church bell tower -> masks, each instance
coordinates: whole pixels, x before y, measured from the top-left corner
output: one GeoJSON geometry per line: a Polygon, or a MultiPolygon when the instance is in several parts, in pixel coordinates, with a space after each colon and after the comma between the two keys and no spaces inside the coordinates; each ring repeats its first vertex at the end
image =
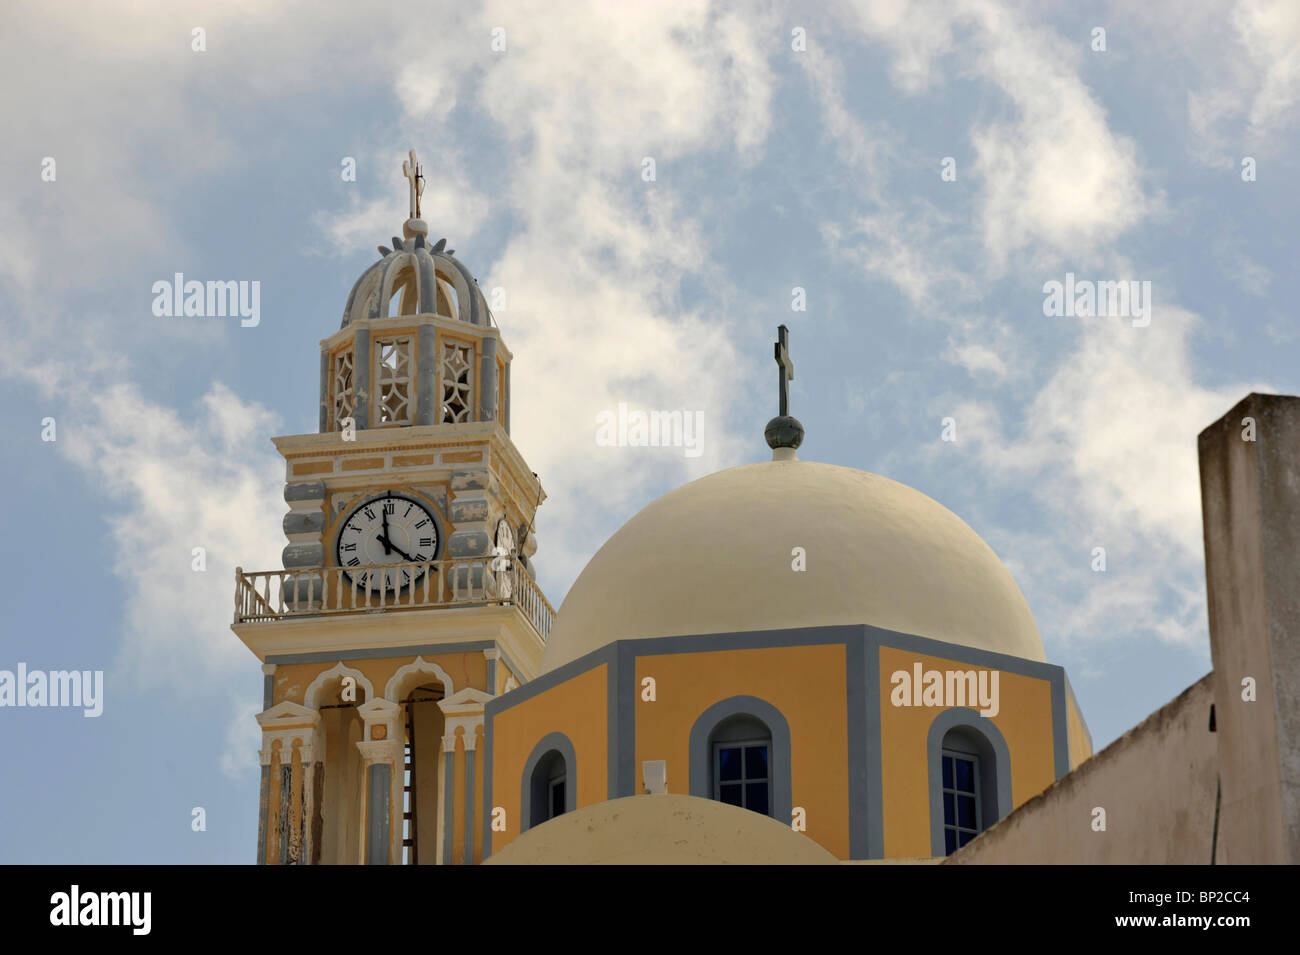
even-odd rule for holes
{"type": "Polygon", "coordinates": [[[533,520],[545,492],[510,438],[510,354],[476,280],[441,239],[432,243],[419,207],[424,179],[413,149],[402,168],[409,181],[410,218],[351,289],[338,331],[320,342],[319,433],[273,438],[286,466],[283,569],[236,572],[234,632],[264,663],[258,861],[265,864],[473,864],[483,855],[473,835],[481,829],[483,704],[536,676],[554,612],[535,582],[533,520]]]}

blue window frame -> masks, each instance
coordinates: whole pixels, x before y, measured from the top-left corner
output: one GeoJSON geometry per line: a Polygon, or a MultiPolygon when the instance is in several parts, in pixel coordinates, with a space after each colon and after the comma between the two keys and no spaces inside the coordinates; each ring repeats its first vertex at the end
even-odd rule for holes
{"type": "Polygon", "coordinates": [[[968,843],[981,831],[980,780],[980,768],[978,755],[944,749],[942,753],[942,780],[943,822],[945,853],[950,854],[968,843]]]}
{"type": "Polygon", "coordinates": [[[714,744],[714,798],[722,802],[755,811],[765,815],[771,815],[770,743],[767,739],[719,742],[714,744]]]}

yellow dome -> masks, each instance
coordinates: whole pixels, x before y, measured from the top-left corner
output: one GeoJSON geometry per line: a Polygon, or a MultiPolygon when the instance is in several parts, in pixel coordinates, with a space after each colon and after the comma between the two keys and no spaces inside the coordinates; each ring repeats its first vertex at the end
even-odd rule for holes
{"type": "Polygon", "coordinates": [[[735,467],[692,482],[652,502],[617,531],[595,555],[573,585],[559,611],[542,660],[547,672],[616,640],[821,626],[863,624],[1043,662],[1046,658],[1036,623],[1015,581],[992,549],[961,519],[928,496],[888,478],[849,468],[794,459],[735,467]],[[806,572],[792,571],[792,550],[799,546],[806,552],[806,572]]]}

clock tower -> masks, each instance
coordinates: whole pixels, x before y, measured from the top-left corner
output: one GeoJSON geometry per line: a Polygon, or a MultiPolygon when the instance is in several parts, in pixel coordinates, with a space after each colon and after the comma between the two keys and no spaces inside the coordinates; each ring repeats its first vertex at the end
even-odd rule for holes
{"type": "Polygon", "coordinates": [[[532,520],[545,492],[510,438],[510,354],[475,278],[441,239],[432,243],[419,209],[424,178],[413,150],[402,168],[409,181],[410,218],[353,286],[338,330],[320,343],[319,433],[274,438],[286,464],[283,569],[236,572],[234,632],[264,664],[258,863],[269,864],[471,864],[481,859],[482,748],[484,703],[537,675],[554,611],[534,581],[532,520]]]}

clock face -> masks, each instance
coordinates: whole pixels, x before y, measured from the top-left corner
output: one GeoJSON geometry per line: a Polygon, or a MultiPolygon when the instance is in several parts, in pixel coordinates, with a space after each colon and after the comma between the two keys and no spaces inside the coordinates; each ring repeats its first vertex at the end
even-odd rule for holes
{"type": "Polygon", "coordinates": [[[383,590],[396,591],[421,579],[425,571],[423,567],[401,566],[385,569],[385,565],[401,565],[436,560],[440,543],[437,521],[424,506],[410,498],[391,493],[362,504],[349,515],[338,535],[336,556],[338,564],[358,586],[377,592],[383,590]]]}

